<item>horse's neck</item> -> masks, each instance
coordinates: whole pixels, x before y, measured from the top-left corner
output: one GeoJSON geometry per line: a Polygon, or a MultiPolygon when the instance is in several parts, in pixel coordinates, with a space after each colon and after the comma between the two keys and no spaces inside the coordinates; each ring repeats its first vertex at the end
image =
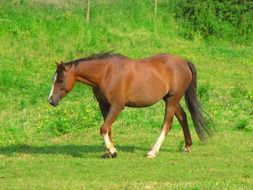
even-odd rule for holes
{"type": "Polygon", "coordinates": [[[92,61],[88,61],[80,62],[77,68],[78,68],[76,71],[77,80],[86,84],[96,87],[98,87],[100,82],[101,81],[105,71],[106,67],[106,65],[104,61],[102,60],[90,60],[92,61]]]}

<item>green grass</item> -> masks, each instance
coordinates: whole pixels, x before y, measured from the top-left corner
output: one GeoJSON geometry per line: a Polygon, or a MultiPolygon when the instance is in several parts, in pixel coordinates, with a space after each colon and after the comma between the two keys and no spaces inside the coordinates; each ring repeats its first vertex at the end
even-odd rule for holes
{"type": "Polygon", "coordinates": [[[159,2],[158,17],[154,20],[150,1],[103,1],[97,0],[92,2],[90,24],[84,22],[82,1],[25,1],[21,6],[18,0],[0,2],[0,169],[0,189],[170,189],[250,189],[253,185],[252,137],[253,127],[253,45],[241,45],[219,39],[210,39],[205,41],[199,36],[191,41],[185,40],[178,35],[178,25],[173,19],[173,8],[177,1],[164,0],[159,2]],[[213,118],[216,126],[216,134],[207,145],[199,142],[190,121],[194,141],[193,152],[189,154],[182,154],[183,138],[179,124],[175,121],[171,132],[163,145],[159,156],[151,161],[144,156],[158,137],[164,114],[163,102],[145,109],[125,109],[114,124],[114,140],[119,152],[118,159],[104,160],[100,158],[103,152],[102,140],[98,133],[102,120],[97,104],[89,87],[79,84],[74,89],[55,109],[46,102],[55,68],[54,60],[65,61],[90,55],[90,53],[112,50],[134,58],[146,57],[158,53],[175,53],[190,60],[196,65],[198,73],[198,93],[204,107],[213,118]]]}
{"type": "Polygon", "coordinates": [[[165,142],[158,157],[154,159],[147,159],[145,155],[156,137],[158,133],[158,129],[144,128],[126,128],[118,126],[115,130],[115,143],[118,149],[119,158],[106,160],[100,158],[103,149],[102,142],[99,138],[95,129],[82,130],[82,133],[71,133],[57,138],[47,139],[43,142],[33,142],[26,144],[5,146],[0,148],[0,157],[2,161],[0,165],[1,171],[0,179],[2,188],[11,189],[102,189],[209,189],[251,189],[253,182],[252,142],[250,133],[236,132],[223,132],[218,134],[207,144],[203,144],[195,141],[192,153],[186,154],[182,153],[182,135],[180,130],[173,130],[165,142]]]}

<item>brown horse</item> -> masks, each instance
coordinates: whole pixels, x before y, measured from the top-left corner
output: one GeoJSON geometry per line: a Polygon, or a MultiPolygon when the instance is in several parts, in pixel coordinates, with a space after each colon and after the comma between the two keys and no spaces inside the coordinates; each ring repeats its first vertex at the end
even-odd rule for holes
{"type": "Polygon", "coordinates": [[[145,107],[150,106],[163,99],[165,102],[165,116],[161,133],[152,149],[147,153],[147,157],[151,158],[156,156],[166,135],[171,128],[174,114],[183,128],[185,143],[185,151],[190,153],[192,141],[187,121],[186,114],[180,104],[181,99],[185,94],[185,99],[189,110],[197,133],[201,140],[205,140],[211,131],[206,125],[199,102],[196,95],[196,70],[192,63],[174,55],[166,54],[158,55],[144,59],[134,60],[118,54],[106,53],[102,54],[96,54],[89,57],[76,60],[66,63],[57,64],[57,69],[55,73],[52,88],[49,97],[50,105],[57,106],[59,101],[72,89],[77,80],[88,85],[92,86],[94,94],[97,100],[104,119],[100,132],[104,139],[106,150],[104,157],[117,157],[117,152],[112,142],[112,124],[125,106],[132,107],[145,107]]]}

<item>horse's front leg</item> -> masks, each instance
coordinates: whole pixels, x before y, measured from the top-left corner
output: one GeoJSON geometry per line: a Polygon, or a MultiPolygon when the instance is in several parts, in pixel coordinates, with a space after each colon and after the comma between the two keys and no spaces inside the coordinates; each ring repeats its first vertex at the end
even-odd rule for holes
{"type": "Polygon", "coordinates": [[[103,157],[106,158],[112,157],[113,158],[117,157],[117,151],[112,142],[112,124],[120,113],[122,111],[123,107],[121,106],[110,106],[109,112],[108,113],[101,128],[100,129],[100,133],[103,138],[104,138],[104,142],[106,147],[106,151],[103,157]]]}

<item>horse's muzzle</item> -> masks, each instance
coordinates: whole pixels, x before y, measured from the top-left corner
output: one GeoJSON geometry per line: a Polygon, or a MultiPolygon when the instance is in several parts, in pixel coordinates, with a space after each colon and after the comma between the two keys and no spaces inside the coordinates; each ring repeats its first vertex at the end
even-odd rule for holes
{"type": "Polygon", "coordinates": [[[50,98],[49,101],[50,104],[55,107],[58,105],[58,101],[54,101],[54,100],[50,98]]]}

